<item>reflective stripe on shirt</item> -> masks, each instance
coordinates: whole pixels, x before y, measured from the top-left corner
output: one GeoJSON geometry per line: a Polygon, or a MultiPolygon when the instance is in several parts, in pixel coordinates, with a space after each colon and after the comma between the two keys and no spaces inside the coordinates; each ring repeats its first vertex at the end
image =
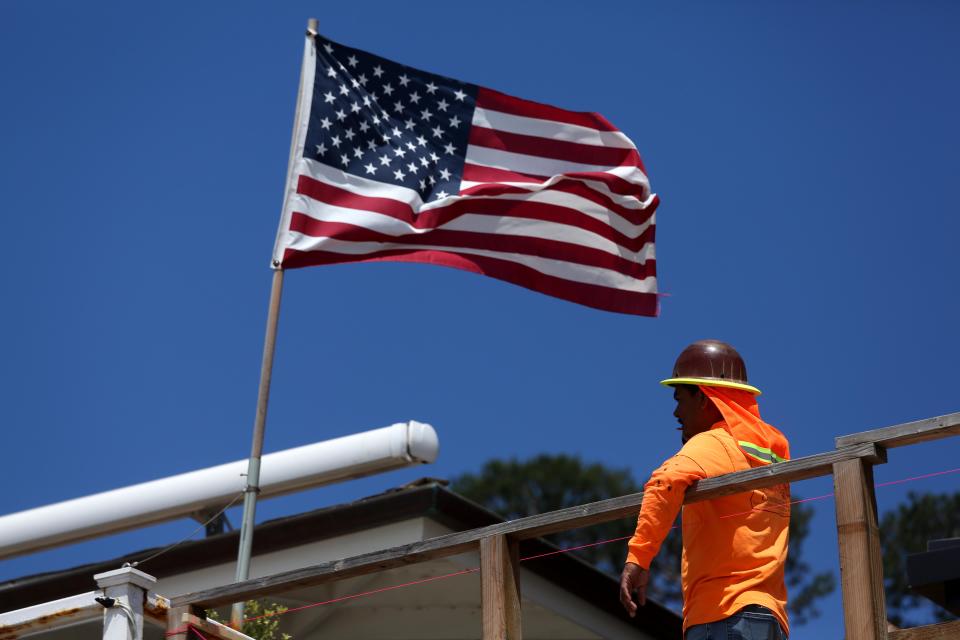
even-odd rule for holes
{"type": "Polygon", "coordinates": [[[747,441],[738,441],[739,446],[743,452],[751,457],[767,464],[778,462],[783,462],[786,460],[777,455],[769,449],[761,447],[747,441]]]}

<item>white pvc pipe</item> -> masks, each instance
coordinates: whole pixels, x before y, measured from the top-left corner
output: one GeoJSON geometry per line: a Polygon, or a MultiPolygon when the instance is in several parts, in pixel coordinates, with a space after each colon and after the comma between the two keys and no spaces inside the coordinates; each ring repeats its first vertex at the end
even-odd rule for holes
{"type": "MultiPolygon", "coordinates": [[[[36,508],[0,517],[0,558],[9,557],[221,508],[244,490],[247,463],[246,459],[36,508]]],[[[265,455],[262,460],[260,497],[265,498],[413,465],[434,462],[440,446],[435,430],[428,424],[411,421],[265,455]]]]}

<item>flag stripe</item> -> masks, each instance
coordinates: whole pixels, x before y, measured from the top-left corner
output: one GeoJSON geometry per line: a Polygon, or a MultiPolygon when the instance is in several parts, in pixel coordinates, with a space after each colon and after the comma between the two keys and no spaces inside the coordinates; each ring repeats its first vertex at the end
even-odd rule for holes
{"type": "MultiPolygon", "coordinates": [[[[606,175],[609,179],[615,179],[626,183],[625,189],[632,188],[635,192],[638,188],[627,179],[612,173],[613,169],[606,165],[597,165],[566,160],[543,157],[479,146],[471,145],[467,147],[466,163],[498,168],[526,174],[543,176],[592,174],[598,177],[610,170],[606,175]]],[[[638,180],[640,174],[634,174],[638,180]]]]}
{"type": "Polygon", "coordinates": [[[320,221],[295,211],[291,219],[290,230],[320,241],[315,243],[303,242],[301,246],[324,247],[323,239],[335,239],[343,242],[388,244],[395,247],[403,247],[474,250],[479,249],[490,255],[510,254],[514,256],[525,256],[607,269],[640,280],[652,275],[654,262],[651,245],[636,253],[638,262],[599,249],[565,241],[516,235],[440,229],[421,234],[395,235],[349,223],[320,221]]]}
{"type": "Polygon", "coordinates": [[[468,248],[450,247],[426,244],[421,242],[404,244],[392,243],[385,245],[381,242],[351,242],[328,237],[314,238],[291,230],[288,244],[289,248],[304,251],[326,251],[357,256],[368,253],[395,249],[411,251],[424,250],[436,250],[467,255],[500,259],[528,267],[547,275],[564,278],[576,282],[591,284],[603,283],[614,288],[643,293],[650,293],[656,291],[656,278],[652,275],[641,278],[615,272],[601,266],[585,265],[574,262],[524,254],[493,251],[481,248],[468,248]]]}
{"type": "Polygon", "coordinates": [[[610,168],[606,166],[566,161],[543,157],[531,156],[519,153],[471,145],[466,150],[466,163],[476,164],[504,169],[532,175],[549,176],[578,173],[601,173],[610,168]]]}
{"type": "Polygon", "coordinates": [[[477,94],[476,103],[479,108],[498,111],[504,113],[523,116],[564,123],[610,132],[619,131],[600,114],[589,112],[574,112],[516,97],[507,95],[494,90],[480,87],[477,94]]]}
{"type": "Polygon", "coordinates": [[[472,125],[500,131],[529,135],[556,140],[561,140],[590,145],[631,149],[636,148],[628,137],[618,131],[600,131],[593,128],[499,112],[494,110],[477,107],[474,111],[472,125]]]}
{"type": "Polygon", "coordinates": [[[627,149],[583,144],[560,140],[552,140],[534,136],[495,130],[474,125],[470,130],[469,145],[478,146],[532,156],[550,158],[570,162],[587,163],[602,167],[629,166],[639,166],[639,156],[635,149],[627,149]]]}
{"type": "Polygon", "coordinates": [[[550,202],[567,196],[550,192],[539,192],[490,198],[451,198],[442,206],[433,208],[415,217],[402,211],[402,207],[376,207],[368,204],[369,198],[320,183],[321,189],[311,189],[313,196],[303,197],[291,203],[292,210],[318,220],[332,221],[365,220],[367,214],[380,216],[359,224],[373,228],[377,225],[385,225],[384,232],[396,235],[425,232],[438,228],[524,235],[532,237],[557,238],[621,255],[634,255],[653,242],[654,226],[650,220],[641,225],[632,225],[624,220],[620,225],[625,232],[588,213],[588,208],[576,209],[550,202]],[[398,224],[392,224],[381,216],[395,220],[398,224]]]}
{"type": "MultiPolygon", "coordinates": [[[[576,195],[591,201],[621,216],[632,224],[641,224],[651,216],[656,206],[655,195],[645,202],[639,201],[634,194],[626,196],[605,192],[585,184],[583,180],[560,176],[549,188],[555,191],[560,191],[576,195]]],[[[528,193],[532,192],[531,185],[545,184],[550,178],[534,178],[498,169],[467,164],[464,169],[464,179],[461,184],[461,193],[466,195],[475,194],[492,196],[501,194],[528,193]]]]}
{"type": "Polygon", "coordinates": [[[587,283],[577,282],[543,273],[535,269],[506,260],[485,256],[429,250],[417,250],[393,249],[371,252],[360,257],[325,251],[303,252],[288,248],[283,254],[283,263],[292,268],[349,262],[394,261],[428,263],[461,269],[507,281],[536,291],[598,309],[622,313],[652,316],[658,314],[658,299],[655,293],[628,291],[587,283]]]}
{"type": "Polygon", "coordinates": [[[365,196],[301,175],[297,193],[307,196],[302,203],[294,204],[303,212],[317,219],[328,219],[323,204],[358,212],[371,211],[403,221],[411,232],[444,226],[456,218],[465,214],[505,216],[562,224],[588,231],[634,252],[649,240],[651,224],[648,211],[646,220],[631,222],[588,200],[582,200],[576,195],[559,194],[551,190],[504,195],[496,197],[451,198],[443,204],[414,215],[414,209],[405,203],[386,198],[365,196]],[[322,206],[313,206],[310,201],[315,201],[322,206]]]}
{"type": "Polygon", "coordinates": [[[463,173],[463,180],[480,183],[526,182],[527,183],[542,183],[549,179],[549,176],[536,175],[494,167],[485,166],[467,162],[464,166],[463,173]]]}

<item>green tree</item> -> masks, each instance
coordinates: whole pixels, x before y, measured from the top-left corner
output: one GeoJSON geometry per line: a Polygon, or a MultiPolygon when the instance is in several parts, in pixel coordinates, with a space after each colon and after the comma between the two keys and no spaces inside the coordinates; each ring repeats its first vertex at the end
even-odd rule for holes
{"type": "MultiPolygon", "coordinates": [[[[543,454],[525,461],[493,459],[487,462],[477,474],[465,473],[453,479],[451,487],[454,491],[510,519],[541,513],[640,491],[642,487],[635,482],[629,470],[608,468],[598,463],[586,464],[576,456],[543,454]]],[[[792,509],[790,532],[790,551],[786,568],[786,581],[791,594],[789,608],[795,625],[819,616],[816,601],[835,590],[835,577],[830,571],[812,575],[809,565],[802,560],[803,543],[809,532],[813,509],[807,505],[795,504],[792,509]]],[[[651,567],[651,582],[647,590],[653,599],[676,609],[681,605],[680,571],[681,540],[679,527],[675,527],[667,537],[651,567]]],[[[635,517],[550,535],[548,539],[559,546],[567,548],[631,536],[635,527],[635,517]]],[[[626,554],[627,540],[591,546],[574,552],[607,573],[619,576],[626,554]]]]}
{"type": "Polygon", "coordinates": [[[949,494],[938,494],[910,492],[905,503],[885,513],[880,522],[881,543],[883,551],[883,567],[888,619],[899,627],[915,626],[929,622],[931,617],[936,622],[957,619],[953,615],[922,597],[908,590],[906,571],[906,558],[908,554],[926,551],[928,541],[938,539],[960,537],[960,492],[949,494]]]}
{"type": "MultiPolygon", "coordinates": [[[[291,635],[279,632],[280,615],[287,611],[287,607],[276,603],[262,603],[256,600],[245,601],[244,610],[245,620],[240,631],[248,636],[257,640],[293,640],[291,635]]],[[[213,620],[222,622],[217,610],[207,610],[207,617],[213,620]]]]}

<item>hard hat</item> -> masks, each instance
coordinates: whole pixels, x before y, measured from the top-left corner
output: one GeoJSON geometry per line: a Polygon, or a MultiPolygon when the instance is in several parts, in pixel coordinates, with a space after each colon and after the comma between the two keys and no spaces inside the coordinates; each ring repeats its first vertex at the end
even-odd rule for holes
{"type": "Polygon", "coordinates": [[[746,368],[743,360],[739,354],[730,344],[717,340],[702,340],[693,343],[684,349],[678,357],[674,366],[672,377],[661,381],[664,386],[683,384],[723,387],[745,390],[759,396],[761,391],[748,383],[746,368]]]}

